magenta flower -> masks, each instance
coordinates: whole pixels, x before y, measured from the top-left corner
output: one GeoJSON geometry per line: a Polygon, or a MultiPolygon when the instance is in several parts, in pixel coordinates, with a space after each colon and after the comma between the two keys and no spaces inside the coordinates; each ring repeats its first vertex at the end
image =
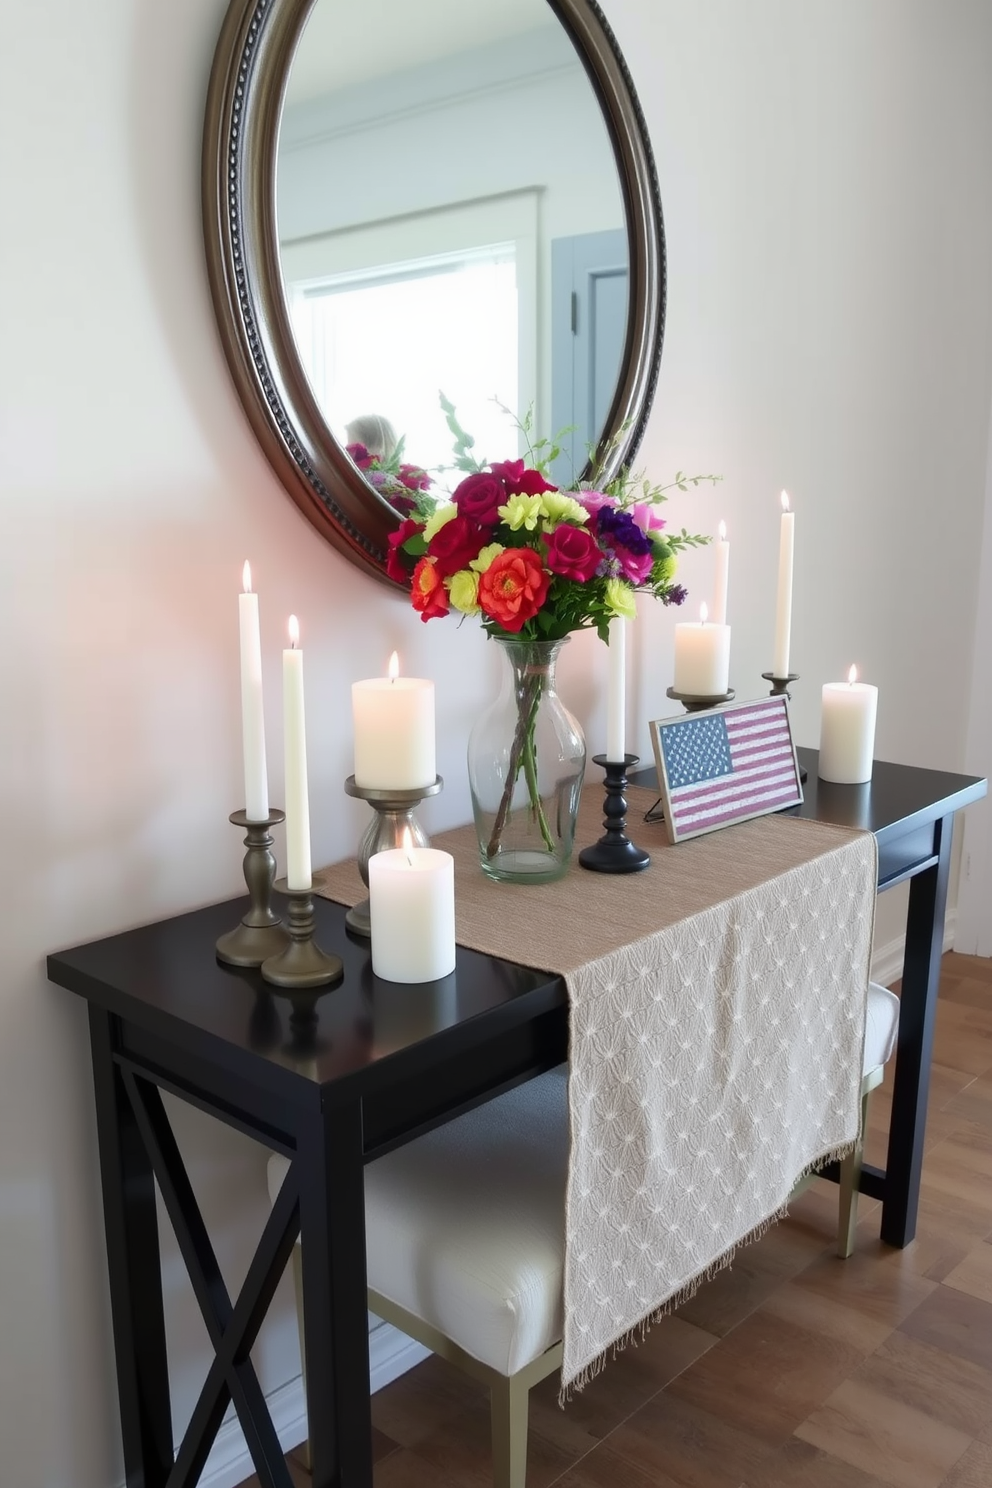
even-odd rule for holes
{"type": "Polygon", "coordinates": [[[587,582],[596,575],[602,556],[601,550],[594,536],[585,528],[562,523],[550,533],[547,539],[547,567],[554,573],[582,583],[587,582]]]}

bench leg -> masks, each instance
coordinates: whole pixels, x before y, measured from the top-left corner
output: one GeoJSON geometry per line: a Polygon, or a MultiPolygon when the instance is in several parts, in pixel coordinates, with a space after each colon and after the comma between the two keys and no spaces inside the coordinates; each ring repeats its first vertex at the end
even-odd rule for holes
{"type": "Polygon", "coordinates": [[[840,1183],[837,1252],[840,1257],[846,1259],[853,1253],[857,1216],[858,1199],[864,1151],[864,1141],[867,1124],[868,1108],[871,1086],[864,1090],[861,1107],[861,1128],[856,1146],[840,1163],[840,1183]]]}
{"type": "Polygon", "coordinates": [[[491,1414],[493,1473],[493,1488],[525,1488],[528,1428],[529,1382],[518,1375],[496,1379],[491,1383],[491,1414]]]}

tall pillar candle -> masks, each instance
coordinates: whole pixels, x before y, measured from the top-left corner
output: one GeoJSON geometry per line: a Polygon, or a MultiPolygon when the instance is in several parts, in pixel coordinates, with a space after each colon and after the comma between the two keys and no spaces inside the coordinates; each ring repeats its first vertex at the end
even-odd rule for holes
{"type": "Polygon", "coordinates": [[[303,671],[303,651],[298,647],[299,629],[296,617],[291,615],[289,622],[290,648],[283,651],[283,692],[284,724],[287,887],[291,890],[304,890],[312,886],[303,671]]]}
{"type": "Polygon", "coordinates": [[[875,686],[858,682],[856,668],[852,666],[847,683],[825,684],[822,689],[821,729],[818,774],[825,781],[848,784],[859,784],[870,780],[872,774],[878,691],[875,686]]]}
{"type": "Polygon", "coordinates": [[[258,596],[252,591],[250,565],[246,560],[243,570],[243,591],[239,596],[240,662],[245,809],[248,822],[264,822],[268,819],[269,809],[266,761],[258,596]]]}
{"type": "Polygon", "coordinates": [[[784,490],[781,494],[782,509],[780,535],[776,617],[772,674],[777,678],[789,677],[794,549],[794,513],[790,510],[788,495],[784,490]]]}
{"type": "Polygon", "coordinates": [[[675,629],[674,691],[685,696],[720,697],[729,691],[729,661],[731,630],[728,625],[709,623],[707,619],[707,608],[705,604],[700,607],[700,622],[680,622],[675,629]]]}
{"type": "Polygon", "coordinates": [[[715,624],[725,624],[727,619],[727,603],[729,583],[729,556],[730,546],[726,536],[726,524],[721,520],[718,531],[718,541],[715,547],[714,597],[712,619],[715,624]]]}
{"type": "Polygon", "coordinates": [[[369,679],[352,683],[355,784],[364,789],[412,790],[433,784],[436,778],[436,757],[434,687],[433,681],[398,676],[398,658],[393,652],[387,677],[369,679]]]}
{"type": "Polygon", "coordinates": [[[413,983],[432,981],[448,975],[455,967],[454,860],[451,855],[438,849],[403,847],[374,854],[368,861],[372,968],[375,975],[394,982],[413,983]]]}
{"type": "Polygon", "coordinates": [[[609,629],[606,757],[609,762],[623,762],[625,758],[625,673],[626,621],[618,616],[611,621],[609,629]]]}

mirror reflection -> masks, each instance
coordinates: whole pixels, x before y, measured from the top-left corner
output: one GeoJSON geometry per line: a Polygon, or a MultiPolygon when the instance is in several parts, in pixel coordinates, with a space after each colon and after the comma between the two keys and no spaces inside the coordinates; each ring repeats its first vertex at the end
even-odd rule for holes
{"type": "Polygon", "coordinates": [[[623,204],[612,148],[599,105],[576,51],[545,0],[364,0],[360,6],[317,0],[292,63],[280,133],[277,166],[277,218],[283,286],[302,363],[331,434],[395,506],[429,475],[438,491],[453,486],[452,437],[439,399],[442,391],[474,438],[476,458],[500,460],[522,453],[516,423],[529,409],[541,437],[572,425],[554,474],[561,485],[574,482],[604,427],[617,384],[627,322],[627,245],[623,204]]]}

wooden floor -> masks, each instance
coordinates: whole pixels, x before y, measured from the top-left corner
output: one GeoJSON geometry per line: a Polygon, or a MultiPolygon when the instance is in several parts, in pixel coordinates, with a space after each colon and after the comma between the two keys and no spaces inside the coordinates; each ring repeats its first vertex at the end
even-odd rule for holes
{"type": "MultiPolygon", "coordinates": [[[[944,959],[917,1239],[903,1252],[883,1246],[878,1239],[879,1205],[862,1199],[856,1253],[843,1263],[832,1252],[837,1190],[820,1180],[794,1204],[790,1216],[650,1334],[644,1344],[623,1354],[562,1412],[554,1376],[532,1391],[527,1488],[908,1488],[992,1488],[992,961],[950,954],[944,959]]],[[[373,1397],[377,1488],[486,1488],[490,1482],[488,1403],[482,1389],[434,1357],[373,1397]]],[[[888,1115],[886,1086],[873,1097],[867,1160],[882,1163],[888,1115]]],[[[292,1453],[293,1481],[307,1486],[310,1478],[292,1453]]]]}

